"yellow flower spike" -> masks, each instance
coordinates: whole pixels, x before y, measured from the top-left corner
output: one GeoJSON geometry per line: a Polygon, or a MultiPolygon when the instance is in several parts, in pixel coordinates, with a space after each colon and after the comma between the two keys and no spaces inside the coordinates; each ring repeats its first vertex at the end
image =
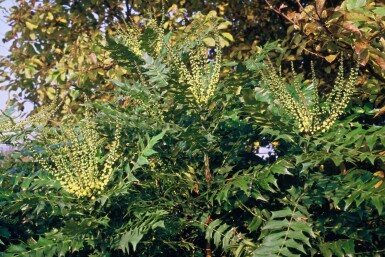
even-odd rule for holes
{"type": "Polygon", "coordinates": [[[42,167],[55,176],[55,177],[61,184],[64,190],[78,197],[92,197],[98,191],[102,191],[108,183],[113,171],[113,166],[121,154],[118,150],[120,146],[119,138],[120,136],[121,126],[117,126],[116,134],[111,144],[109,153],[105,160],[103,165],[99,165],[99,158],[97,155],[100,149],[104,147],[104,140],[99,134],[94,125],[86,121],[74,126],[63,127],[58,131],[57,135],[53,135],[47,130],[43,131],[43,135],[48,145],[64,145],[66,146],[53,150],[47,146],[47,157],[39,156],[38,161],[42,167]],[[103,180],[105,185],[98,181],[103,180]],[[68,163],[72,163],[70,167],[67,166],[68,163]]]}
{"type": "MultiPolygon", "coordinates": [[[[214,32],[215,42],[215,50],[216,52],[215,63],[211,63],[208,59],[208,49],[202,43],[189,51],[188,55],[189,57],[189,61],[186,65],[180,57],[171,47],[166,45],[168,51],[171,59],[173,60],[173,64],[179,75],[179,81],[188,85],[195,101],[200,106],[205,106],[214,94],[219,80],[222,56],[222,52],[219,41],[219,35],[217,31],[214,32]]],[[[202,26],[201,24],[196,24],[197,27],[202,26]]]]}
{"type": "MultiPolygon", "coordinates": [[[[333,89],[327,98],[324,104],[320,106],[317,89],[315,86],[312,98],[313,104],[310,105],[301,90],[301,86],[298,80],[294,80],[294,86],[293,90],[289,90],[285,82],[281,77],[281,75],[274,67],[269,59],[266,64],[267,68],[266,71],[261,73],[263,81],[273,94],[276,99],[280,103],[280,107],[289,113],[297,123],[298,129],[301,133],[309,134],[313,134],[320,131],[325,132],[329,130],[338,118],[344,111],[350,100],[354,91],[354,85],[358,75],[358,65],[354,68],[351,69],[349,77],[345,83],[344,76],[343,59],[341,54],[341,58],[336,81],[333,89]]],[[[313,84],[316,84],[314,64],[311,64],[313,84]]],[[[297,77],[297,75],[292,64],[292,71],[293,77],[297,77]]]]}

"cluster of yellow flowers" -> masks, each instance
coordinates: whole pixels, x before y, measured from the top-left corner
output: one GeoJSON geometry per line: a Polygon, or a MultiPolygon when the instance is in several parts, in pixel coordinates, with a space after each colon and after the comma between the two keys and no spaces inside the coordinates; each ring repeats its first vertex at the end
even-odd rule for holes
{"type": "MultiPolygon", "coordinates": [[[[324,132],[328,131],[347,106],[352,96],[354,90],[354,86],[358,75],[358,66],[352,68],[348,79],[345,84],[344,75],[343,59],[341,57],[339,69],[336,81],[333,89],[323,105],[320,107],[317,89],[315,82],[315,73],[313,63],[312,66],[313,83],[314,91],[314,102],[311,107],[302,92],[300,84],[297,79],[294,82],[295,92],[298,96],[297,98],[290,93],[285,82],[275,70],[270,61],[268,64],[268,71],[262,73],[263,80],[272,92],[274,96],[282,106],[296,121],[300,132],[307,134],[313,134],[317,132],[324,132]]],[[[297,76],[292,66],[292,72],[295,78],[297,76]]]]}
{"type": "MultiPolygon", "coordinates": [[[[115,39],[120,43],[126,46],[128,50],[135,54],[137,57],[142,58],[143,51],[142,50],[142,41],[141,37],[143,37],[143,33],[139,27],[136,24],[132,23],[128,25],[127,24],[124,28],[121,24],[118,28],[116,32],[115,39]]],[[[164,42],[163,37],[164,39],[164,31],[163,27],[157,24],[156,20],[150,18],[145,25],[145,29],[150,29],[154,31],[155,37],[151,44],[153,47],[155,53],[158,55],[163,47],[164,42]]]]}
{"type": "Polygon", "coordinates": [[[46,156],[39,155],[37,160],[42,166],[46,170],[56,177],[66,191],[78,197],[92,197],[103,192],[113,173],[113,165],[121,155],[118,151],[120,144],[121,125],[117,126],[113,142],[109,145],[109,154],[105,157],[101,156],[102,148],[105,140],[100,135],[96,129],[95,124],[89,121],[84,121],[76,126],[64,126],[58,130],[46,129],[43,132],[43,137],[46,142],[46,156]],[[104,164],[102,168],[100,163],[103,163],[104,159],[104,164]]]}
{"type": "Polygon", "coordinates": [[[128,26],[124,28],[120,26],[117,30],[117,35],[116,33],[115,39],[117,40],[128,48],[128,50],[135,54],[137,57],[142,58],[141,42],[140,37],[140,33],[137,27],[133,25],[126,25],[128,26]]]}
{"type": "Polygon", "coordinates": [[[139,27],[133,23],[124,27],[120,26],[116,31],[115,40],[124,45],[133,53],[141,59],[143,53],[142,49],[146,49],[156,55],[159,55],[164,46],[168,50],[169,56],[172,63],[179,74],[179,81],[187,84],[195,100],[198,105],[206,105],[211,96],[213,96],[219,80],[222,52],[219,41],[219,35],[217,31],[214,31],[215,51],[216,52],[215,63],[211,63],[208,59],[208,53],[209,49],[203,45],[204,38],[208,35],[207,31],[212,30],[217,26],[217,19],[214,17],[210,17],[205,21],[198,19],[194,20],[192,24],[185,29],[186,35],[185,39],[180,49],[191,49],[188,51],[189,61],[185,63],[175,49],[170,46],[164,44],[164,35],[163,20],[160,25],[153,19],[149,19],[145,25],[144,30],[153,31],[153,33],[143,33],[139,27]],[[144,36],[152,37],[155,39],[150,42],[150,47],[146,48],[143,44],[142,40],[144,36]],[[190,39],[195,37],[195,40],[190,39]]]}
{"type": "Polygon", "coordinates": [[[175,67],[179,74],[181,81],[189,85],[189,88],[195,100],[198,105],[206,105],[211,96],[213,96],[219,80],[222,52],[219,42],[219,36],[217,32],[215,32],[216,52],[215,62],[213,65],[208,59],[208,49],[201,43],[193,49],[189,51],[189,64],[184,63],[179,55],[174,52],[171,48],[168,48],[170,54],[175,67]],[[187,68],[188,64],[191,68],[191,71],[187,68]]]}
{"type": "Polygon", "coordinates": [[[35,114],[31,115],[25,119],[20,121],[15,121],[15,118],[8,116],[3,113],[1,116],[0,129],[0,143],[5,138],[7,133],[17,131],[24,130],[24,129],[33,125],[37,125],[46,124],[57,110],[61,107],[61,101],[59,104],[56,98],[52,103],[48,105],[43,107],[35,114]]]}
{"type": "Polygon", "coordinates": [[[164,29],[161,25],[163,24],[163,20],[159,26],[156,21],[157,20],[151,19],[147,22],[146,26],[147,28],[151,28],[156,33],[156,37],[155,42],[152,42],[155,44],[155,48],[154,49],[156,54],[159,55],[163,47],[164,43],[164,29]]]}

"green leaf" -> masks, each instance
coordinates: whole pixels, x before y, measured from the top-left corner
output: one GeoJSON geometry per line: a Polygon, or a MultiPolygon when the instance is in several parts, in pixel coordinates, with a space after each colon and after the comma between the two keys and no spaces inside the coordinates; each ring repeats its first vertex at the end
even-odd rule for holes
{"type": "Polygon", "coordinates": [[[159,220],[161,221],[158,221],[153,224],[152,223],[151,229],[160,228],[165,228],[165,225],[163,220],[159,220]]]}
{"type": "Polygon", "coordinates": [[[384,203],[383,200],[383,196],[372,196],[371,198],[371,202],[376,208],[380,216],[381,214],[382,216],[383,207],[384,203]]]}
{"type": "Polygon", "coordinates": [[[354,241],[353,239],[349,239],[347,240],[340,240],[333,242],[329,242],[321,244],[320,247],[321,253],[325,256],[331,257],[334,256],[342,257],[347,256],[354,256],[355,254],[354,245],[354,241]]]}
{"type": "Polygon", "coordinates": [[[20,253],[24,253],[28,251],[26,250],[25,246],[20,244],[21,245],[11,245],[11,246],[7,248],[5,252],[7,253],[11,253],[15,254],[20,253]]]}
{"type": "Polygon", "coordinates": [[[292,215],[292,210],[289,208],[285,208],[284,210],[274,211],[271,213],[271,219],[281,218],[286,217],[288,217],[292,215]]]}
{"type": "Polygon", "coordinates": [[[273,230],[280,229],[288,226],[289,225],[289,221],[286,219],[282,220],[272,220],[268,221],[266,225],[261,229],[264,230],[269,230],[267,229],[273,230]]]}
{"type": "Polygon", "coordinates": [[[152,139],[148,142],[148,146],[153,147],[156,143],[163,138],[167,130],[163,130],[162,132],[155,136],[151,138],[152,139]]]}
{"type": "Polygon", "coordinates": [[[219,219],[217,219],[213,221],[207,226],[206,231],[206,233],[205,238],[208,239],[212,238],[213,233],[215,229],[215,227],[216,227],[222,223],[223,222],[219,219]]]}
{"type": "Polygon", "coordinates": [[[385,15],[385,7],[383,6],[379,7],[377,7],[372,10],[372,12],[373,12],[378,15],[382,17],[384,17],[385,15]]]}
{"type": "Polygon", "coordinates": [[[369,135],[365,137],[365,142],[366,140],[367,146],[368,146],[370,151],[372,151],[375,145],[377,140],[377,136],[375,135],[369,135]]]}
{"type": "Polygon", "coordinates": [[[150,148],[145,148],[144,152],[143,150],[143,155],[146,157],[150,156],[158,152],[156,152],[156,151],[150,148]]]}
{"type": "Polygon", "coordinates": [[[283,161],[279,161],[273,164],[270,169],[271,171],[272,172],[276,174],[290,175],[294,175],[287,169],[292,168],[293,168],[292,164],[288,163],[290,162],[285,161],[281,160],[283,161]]]}
{"type": "Polygon", "coordinates": [[[119,242],[119,249],[120,249],[125,253],[129,254],[130,250],[129,244],[131,244],[135,253],[137,245],[143,237],[143,235],[138,229],[134,229],[127,232],[122,236],[119,242]]]}
{"type": "MultiPolygon", "coordinates": [[[[296,222],[293,222],[291,225],[291,229],[295,230],[296,231],[305,232],[309,234],[310,236],[315,237],[315,236],[309,224],[305,222],[301,222],[300,221],[296,222]]],[[[299,238],[297,239],[301,239],[303,238],[299,238]]]]}
{"type": "Polygon", "coordinates": [[[342,155],[335,155],[331,157],[331,159],[337,167],[341,164],[344,160],[342,155]]]}
{"type": "Polygon", "coordinates": [[[222,240],[223,235],[224,233],[230,226],[226,224],[222,224],[221,226],[217,228],[214,234],[214,245],[219,246],[222,240]]]}
{"type": "Polygon", "coordinates": [[[59,257],[65,256],[68,251],[69,253],[70,249],[70,242],[68,241],[63,241],[58,243],[57,248],[56,250],[59,257]]]}
{"type": "Polygon", "coordinates": [[[346,7],[348,11],[352,11],[352,10],[361,8],[365,6],[366,4],[366,0],[347,0],[346,3],[346,7]]]}
{"type": "Polygon", "coordinates": [[[306,252],[303,246],[303,245],[292,239],[289,239],[285,241],[285,245],[288,247],[298,250],[305,254],[306,254],[306,252]]]}
{"type": "Polygon", "coordinates": [[[239,63],[235,61],[230,61],[232,62],[226,62],[222,63],[222,65],[220,66],[225,67],[230,67],[237,66],[239,63]]]}

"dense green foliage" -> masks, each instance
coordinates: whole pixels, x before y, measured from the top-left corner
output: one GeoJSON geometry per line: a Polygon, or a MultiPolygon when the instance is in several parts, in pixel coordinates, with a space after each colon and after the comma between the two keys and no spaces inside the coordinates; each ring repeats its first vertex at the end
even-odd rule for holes
{"type": "MultiPolygon", "coordinates": [[[[339,64],[330,57],[329,73],[334,75],[327,89],[322,70],[317,66],[322,58],[315,54],[314,69],[306,57],[302,66],[295,62],[290,70],[290,52],[283,42],[277,41],[257,46],[246,61],[230,60],[232,51],[226,48],[227,22],[213,13],[198,14],[184,27],[174,30],[169,29],[170,17],[164,17],[161,23],[153,18],[112,27],[104,36],[96,30],[97,38],[84,34],[78,35],[78,52],[70,50],[52,68],[52,72],[35,68],[36,76],[51,76],[48,83],[56,83],[58,90],[49,92],[55,100],[24,121],[18,122],[11,107],[0,115],[0,141],[17,147],[14,152],[0,157],[0,256],[307,256],[375,256],[384,253],[385,188],[383,184],[385,165],[385,127],[373,124],[372,117],[382,100],[361,98],[362,87],[377,92],[376,98],[383,97],[382,88],[370,86],[376,79],[369,76],[366,70],[357,71],[356,63],[361,61],[361,66],[378,64],[379,54],[363,63],[358,53],[347,47],[335,51],[342,56],[339,64]],[[70,65],[73,54],[88,56],[89,70],[77,70],[70,65]],[[257,155],[259,148],[271,144],[276,154],[263,158],[257,155]],[[107,90],[101,85],[112,86],[107,90]]],[[[364,10],[362,16],[372,12],[382,17],[383,5],[357,1],[364,10]]],[[[351,1],[345,1],[337,11],[357,12],[351,1]]],[[[47,15],[45,21],[61,21],[47,15]]],[[[324,5],[325,1],[316,1],[317,8],[324,5]]],[[[75,59],[80,68],[85,60],[75,59]]],[[[42,77],[35,77],[31,84],[39,82],[42,77]]],[[[319,33],[319,41],[328,39],[319,33]]],[[[35,23],[29,23],[28,29],[34,28],[35,23]]]]}

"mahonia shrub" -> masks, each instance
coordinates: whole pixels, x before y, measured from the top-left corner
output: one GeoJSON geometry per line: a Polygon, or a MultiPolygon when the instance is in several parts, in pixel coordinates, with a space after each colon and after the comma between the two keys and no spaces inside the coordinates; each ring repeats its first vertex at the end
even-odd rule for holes
{"type": "Polygon", "coordinates": [[[117,87],[109,93],[108,101],[91,100],[85,104],[93,110],[92,118],[80,109],[78,118],[67,113],[60,122],[36,129],[37,137],[29,143],[36,153],[23,152],[35,159],[28,162],[7,161],[7,168],[0,167],[1,198],[0,211],[4,219],[0,220],[0,248],[4,256],[264,256],[340,256],[378,254],[382,252],[384,213],[384,127],[360,124],[358,119],[366,110],[358,106],[347,108],[355,81],[355,68],[344,86],[342,68],[338,71],[335,87],[325,99],[319,99],[316,89],[302,87],[299,73],[290,87],[265,60],[280,49],[276,42],[257,48],[257,54],[245,63],[223,62],[220,18],[198,14],[186,22],[186,27],[177,31],[167,31],[161,23],[151,19],[139,24],[121,25],[114,33],[108,33],[106,50],[117,63],[124,64],[127,70],[125,79],[112,81],[117,87]],[[270,143],[278,158],[263,157],[259,150],[270,143]],[[290,113],[299,125],[295,128],[286,113],[290,113]],[[259,70],[267,67],[268,71],[259,76],[259,70]]]}

